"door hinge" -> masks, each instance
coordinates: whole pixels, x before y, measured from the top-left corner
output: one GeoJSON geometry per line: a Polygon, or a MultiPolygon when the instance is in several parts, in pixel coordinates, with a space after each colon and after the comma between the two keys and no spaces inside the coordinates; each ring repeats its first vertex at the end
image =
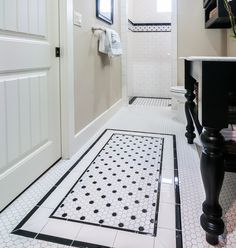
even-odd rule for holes
{"type": "Polygon", "coordinates": [[[60,47],[56,47],[55,50],[55,55],[56,57],[60,57],[61,55],[61,51],[60,47]]]}

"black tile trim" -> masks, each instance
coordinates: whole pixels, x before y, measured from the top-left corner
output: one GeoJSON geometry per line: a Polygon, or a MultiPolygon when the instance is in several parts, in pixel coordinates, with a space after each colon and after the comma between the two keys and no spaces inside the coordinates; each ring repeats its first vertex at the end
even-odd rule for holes
{"type": "Polygon", "coordinates": [[[157,236],[157,232],[158,216],[159,212],[160,200],[161,184],[162,174],[163,156],[163,155],[165,140],[166,139],[162,138],[163,142],[162,143],[162,150],[161,155],[162,153],[161,161],[160,165],[161,163],[159,174],[158,190],[158,195],[156,205],[156,210],[155,223],[156,223],[154,227],[154,232],[155,236],[157,236]]]}
{"type": "MultiPolygon", "coordinates": [[[[53,212],[49,217],[49,218],[56,219],[78,223],[88,224],[89,225],[98,226],[111,229],[118,230],[135,233],[141,234],[154,236],[154,238],[157,234],[158,214],[159,207],[160,191],[161,184],[160,180],[159,180],[158,184],[157,203],[156,201],[157,206],[156,207],[155,216],[154,231],[153,233],[149,233],[140,231],[136,231],[128,229],[111,226],[110,226],[82,221],[70,219],[67,219],[59,217],[53,216],[58,209],[73,189],[78,183],[81,178],[83,177],[86,172],[97,158],[101,152],[109,142],[115,134],[116,135],[124,135],[120,133],[116,133],[111,135],[111,136],[106,143],[101,149],[89,165],[82,174],[77,180],[71,188],[66,195],[58,205],[53,212]]],[[[162,165],[163,159],[164,139],[165,138],[161,138],[162,140],[162,144],[161,159],[159,175],[159,179],[161,178],[162,165]]],[[[138,135],[124,134],[127,136],[147,137],[148,136],[138,135]]],[[[132,134],[132,131],[128,131],[131,132],[132,134]]],[[[151,137],[154,138],[156,137],[151,137]]]]}
{"type": "Polygon", "coordinates": [[[24,193],[34,184],[41,178],[56,165],[61,159],[60,157],[56,162],[45,171],[37,178],[26,188],[18,195],[5,207],[0,211],[0,215],[1,214],[12,204],[24,193]]]}
{"type": "Polygon", "coordinates": [[[183,248],[182,233],[182,231],[178,231],[177,229],[176,234],[176,248],[183,248]]]}
{"type": "Polygon", "coordinates": [[[12,231],[12,235],[13,234],[25,237],[34,239],[37,235],[38,234],[33,232],[22,230],[18,230],[13,233],[12,231]]]}
{"type": "Polygon", "coordinates": [[[129,101],[130,106],[132,103],[133,105],[133,102],[138,98],[136,97],[132,97],[129,101]]]}
{"type": "Polygon", "coordinates": [[[174,160],[174,172],[175,190],[175,211],[176,221],[175,219],[176,225],[176,248],[183,248],[182,233],[181,212],[181,208],[180,193],[179,182],[178,163],[177,150],[176,135],[173,135],[173,142],[174,160]]]}
{"type": "Polygon", "coordinates": [[[41,234],[39,234],[36,238],[36,239],[45,241],[59,244],[64,245],[71,246],[73,242],[73,240],[66,239],[62,238],[49,235],[41,234]]]}
{"type": "MultiPolygon", "coordinates": [[[[177,152],[176,145],[176,135],[163,133],[159,133],[140,131],[127,130],[113,129],[105,129],[101,134],[94,142],[75,163],[62,177],[56,184],[39,202],[27,215],[17,226],[12,232],[12,234],[33,238],[35,237],[38,239],[55,243],[57,243],[63,240],[57,237],[46,235],[41,234],[37,236],[37,233],[29,232],[30,231],[20,230],[20,229],[37,210],[43,203],[47,198],[64,179],[75,167],[86,155],[96,144],[104,134],[108,131],[117,131],[128,132],[139,133],[160,135],[173,136],[174,158],[174,171],[178,170],[177,152]],[[56,239],[54,239],[57,238],[57,242],[56,239]]],[[[181,227],[181,208],[180,203],[176,202],[176,230],[177,228],[176,235],[176,248],[183,248],[182,233],[181,228],[178,231],[177,227],[179,226],[181,227]]],[[[71,246],[78,247],[79,244],[85,245],[85,248],[110,248],[106,247],[82,242],[74,242],[73,244],[71,239],[71,246]]],[[[47,172],[53,167],[56,163],[46,171],[23,192],[18,196],[17,196],[15,200],[21,195],[47,172]]],[[[177,191],[175,186],[175,194],[180,200],[179,190],[177,191]]],[[[179,187],[179,177],[176,185],[179,187]]]]}
{"type": "Polygon", "coordinates": [[[135,23],[128,19],[128,29],[133,32],[171,32],[171,23],[135,23]]]}
{"type": "MultiPolygon", "coordinates": [[[[65,178],[76,166],[88,153],[97,143],[101,138],[107,131],[107,129],[103,131],[99,136],[91,145],[83,154],[71,167],[58,181],[49,191],[37,204],[26,216],[17,226],[12,232],[12,233],[16,231],[22,227],[28,220],[37,210],[44,202],[49,196],[60,184],[65,178]]],[[[55,165],[55,163],[51,168],[39,177],[38,180],[55,165]]],[[[35,183],[36,183],[37,180],[31,185],[31,186],[35,183]]],[[[16,199],[22,194],[24,193],[21,193],[16,199]]]]}
{"type": "Polygon", "coordinates": [[[129,100],[129,104],[132,105],[136,99],[140,99],[138,98],[144,99],[148,99],[163,100],[171,100],[171,98],[159,97],[147,97],[139,96],[135,96],[133,97],[129,100]]]}
{"type": "Polygon", "coordinates": [[[87,243],[79,241],[74,241],[72,245],[73,247],[84,248],[110,248],[106,246],[104,246],[93,244],[87,243]]]}
{"type": "Polygon", "coordinates": [[[38,206],[35,206],[26,216],[16,227],[12,232],[13,233],[15,233],[16,231],[20,231],[19,230],[29,219],[38,209],[38,206]]]}
{"type": "Polygon", "coordinates": [[[128,21],[128,22],[134,26],[148,26],[146,25],[151,26],[171,26],[171,23],[168,22],[164,23],[159,23],[161,22],[155,23],[136,23],[132,22],[129,18],[128,21]]]}

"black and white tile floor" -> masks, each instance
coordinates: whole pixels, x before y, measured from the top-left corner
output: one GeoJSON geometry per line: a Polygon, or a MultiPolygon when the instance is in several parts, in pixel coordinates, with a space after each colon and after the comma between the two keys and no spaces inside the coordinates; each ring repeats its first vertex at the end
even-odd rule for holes
{"type": "MultiPolygon", "coordinates": [[[[204,248],[209,246],[205,241],[205,235],[199,224],[199,217],[201,213],[201,204],[204,199],[204,193],[200,178],[199,159],[195,146],[187,145],[184,135],[185,127],[173,119],[171,109],[167,108],[148,108],[136,106],[128,106],[119,111],[100,131],[98,135],[105,129],[132,130],[139,130],[135,135],[154,137],[158,142],[158,148],[162,146],[161,138],[164,140],[163,159],[160,176],[158,172],[158,155],[156,161],[156,175],[151,177],[147,183],[155,182],[152,190],[144,193],[144,197],[152,192],[151,203],[155,197],[159,206],[157,222],[157,235],[144,234],[140,233],[139,227],[148,227],[147,222],[153,218],[152,207],[148,204],[150,214],[147,218],[139,219],[137,226],[129,224],[136,220],[131,219],[132,215],[139,217],[140,209],[132,200],[128,205],[133,208],[133,212],[128,214],[126,218],[117,218],[111,214],[115,212],[119,214],[123,212],[120,207],[111,211],[107,219],[107,213],[101,212],[99,217],[95,219],[86,197],[93,197],[95,187],[89,189],[90,196],[83,196],[84,201],[82,202],[87,209],[84,213],[84,217],[89,219],[90,225],[84,221],[70,221],[68,217],[57,218],[62,214],[60,207],[65,204],[65,212],[75,219],[75,206],[72,197],[79,186],[84,187],[78,180],[93,180],[91,172],[102,175],[95,185],[104,185],[104,190],[101,195],[106,195],[105,200],[109,199],[116,204],[121,204],[132,196],[123,197],[125,193],[135,193],[139,186],[132,183],[133,180],[126,181],[126,171],[122,177],[121,168],[117,167],[117,171],[110,173],[120,175],[108,177],[117,188],[120,183],[129,185],[127,191],[122,191],[120,196],[113,197],[113,193],[108,190],[107,181],[106,185],[101,178],[109,176],[100,174],[101,169],[89,171],[88,165],[95,166],[97,162],[104,169],[106,159],[111,159],[104,149],[107,142],[115,133],[120,135],[120,131],[107,131],[85,157],[76,166],[76,162],[94,141],[98,138],[96,136],[69,161],[61,161],[56,165],[31,187],[0,215],[0,247],[28,247],[41,248],[67,247],[73,245],[77,247],[157,248],[170,248],[181,247],[179,243],[181,231],[180,221],[176,216],[181,206],[183,247],[190,248],[194,247],[204,248]],[[173,160],[175,156],[170,155],[173,151],[173,136],[147,134],[143,132],[171,134],[176,134],[176,140],[179,170],[173,168],[173,160]],[[175,185],[175,177],[178,170],[180,179],[180,203],[177,194],[178,192],[178,181],[175,185]],[[98,221],[103,219],[108,221],[109,226],[96,225],[98,221]],[[123,219],[124,227],[119,227],[119,223],[123,219]],[[64,177],[59,187],[58,179],[64,177]],[[156,178],[161,184],[155,185],[156,178]],[[155,190],[160,190],[159,196],[155,190]],[[15,234],[10,233],[15,229],[15,234]],[[43,201],[39,201],[46,195],[43,201]],[[117,200],[122,197],[122,201],[117,200]],[[123,181],[118,182],[119,178],[123,181]],[[47,194],[50,189],[53,190],[47,194]],[[128,227],[126,231],[125,224],[128,227]],[[73,194],[69,194],[74,190],[73,194]]],[[[224,247],[232,248],[236,246],[236,235],[235,174],[227,173],[221,200],[224,209],[227,231],[227,239],[224,247]]],[[[103,199],[98,192],[95,196],[99,202],[99,209],[104,209],[103,199]]],[[[153,231],[153,225],[151,225],[145,230],[149,233],[153,231]]],[[[130,132],[123,132],[122,135],[130,135],[130,132]]],[[[130,171],[134,171],[134,176],[137,170],[129,168],[130,171]]],[[[146,175],[153,172],[143,171],[146,175]]],[[[112,152],[116,149],[110,148],[112,152]]],[[[141,183],[137,178],[136,182],[141,183]]],[[[126,144],[123,144],[124,149],[126,144]]]]}
{"type": "Polygon", "coordinates": [[[154,107],[171,107],[171,99],[163,98],[155,98],[139,97],[135,97],[133,100],[132,104],[137,106],[154,107]]]}
{"type": "Polygon", "coordinates": [[[158,194],[158,190],[163,151],[164,139],[160,137],[152,137],[136,135],[134,133],[124,134],[114,133],[83,175],[79,178],[75,185],[55,210],[51,217],[57,219],[61,219],[83,223],[88,223],[99,226],[105,226],[121,230],[123,229],[133,232],[147,233],[153,235],[155,234],[155,223],[158,194]]]}

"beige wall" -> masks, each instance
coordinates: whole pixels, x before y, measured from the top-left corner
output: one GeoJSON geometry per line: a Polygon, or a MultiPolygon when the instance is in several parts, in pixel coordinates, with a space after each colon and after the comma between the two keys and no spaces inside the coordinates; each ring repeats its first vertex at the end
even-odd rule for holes
{"type": "Polygon", "coordinates": [[[232,32],[230,31],[228,31],[227,38],[227,55],[230,56],[236,56],[236,38],[233,38],[232,36],[232,32]]]}
{"type": "Polygon", "coordinates": [[[76,134],[97,117],[108,109],[121,98],[121,62],[120,58],[114,58],[110,60],[107,56],[98,53],[98,39],[93,34],[91,30],[92,26],[97,26],[110,27],[120,33],[120,10],[119,1],[116,0],[114,25],[110,26],[100,20],[96,19],[95,0],[91,1],[85,0],[74,0],[74,9],[80,12],[83,16],[83,22],[82,27],[74,26],[75,75],[75,120],[76,134]]]}
{"type": "MultiPolygon", "coordinates": [[[[227,56],[227,49],[226,32],[222,30],[216,29],[204,29],[204,18],[203,1],[178,0],[178,57],[189,56],[202,56],[200,55],[209,56],[227,56]]],[[[184,73],[183,61],[178,60],[178,84],[181,85],[185,82],[183,77],[184,73]]]]}

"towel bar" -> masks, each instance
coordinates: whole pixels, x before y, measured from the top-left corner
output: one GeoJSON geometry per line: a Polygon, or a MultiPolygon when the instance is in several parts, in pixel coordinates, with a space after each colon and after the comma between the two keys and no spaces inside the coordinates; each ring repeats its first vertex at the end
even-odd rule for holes
{"type": "Polygon", "coordinates": [[[92,27],[92,32],[94,32],[98,30],[100,31],[104,31],[105,33],[106,29],[105,28],[97,27],[92,27]]]}

